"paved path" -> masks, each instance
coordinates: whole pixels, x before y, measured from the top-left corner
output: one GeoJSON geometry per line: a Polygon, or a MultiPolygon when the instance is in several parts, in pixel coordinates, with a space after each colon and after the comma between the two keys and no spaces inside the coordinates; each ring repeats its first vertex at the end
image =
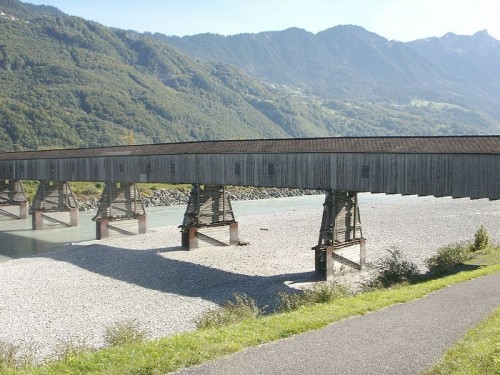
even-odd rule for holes
{"type": "Polygon", "coordinates": [[[453,343],[463,337],[466,332],[488,316],[500,303],[500,273],[443,288],[417,301],[396,305],[377,312],[344,320],[322,329],[246,350],[202,365],[180,371],[181,374],[367,374],[417,374],[433,365],[453,343]]]}

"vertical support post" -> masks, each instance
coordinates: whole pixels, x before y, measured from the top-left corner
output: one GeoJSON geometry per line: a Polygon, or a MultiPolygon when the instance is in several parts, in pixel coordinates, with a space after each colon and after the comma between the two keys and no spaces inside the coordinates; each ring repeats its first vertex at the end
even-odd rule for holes
{"type": "Polygon", "coordinates": [[[357,194],[356,192],[353,199],[354,201],[354,209],[353,216],[354,214],[353,227],[353,233],[351,238],[354,239],[356,238],[357,230],[357,224],[358,216],[357,218],[358,212],[358,199],[357,194]]]}
{"type": "Polygon", "coordinates": [[[27,201],[23,201],[25,202],[20,202],[19,207],[20,207],[20,211],[19,218],[22,219],[26,219],[28,216],[29,206],[27,201]]]}
{"type": "Polygon", "coordinates": [[[41,211],[33,211],[32,214],[32,229],[35,230],[42,230],[44,226],[43,223],[43,212],[41,211]]]}
{"type": "Polygon", "coordinates": [[[326,263],[325,252],[325,245],[331,245],[331,236],[329,232],[331,232],[332,202],[333,191],[329,189],[325,191],[325,200],[323,206],[323,213],[321,225],[318,242],[317,246],[314,248],[315,252],[315,272],[322,274],[325,272],[326,263]]]}
{"type": "Polygon", "coordinates": [[[360,268],[361,270],[365,268],[366,260],[366,242],[365,238],[361,237],[360,240],[360,268]]]}
{"type": "Polygon", "coordinates": [[[198,230],[198,228],[196,227],[190,227],[188,230],[188,249],[195,249],[199,247],[198,238],[196,234],[198,230]]]}
{"type": "Polygon", "coordinates": [[[230,245],[237,245],[239,241],[238,232],[238,223],[236,222],[234,222],[229,225],[230,233],[230,245]]]}
{"type": "Polygon", "coordinates": [[[145,214],[138,217],[139,233],[139,234],[143,234],[147,233],[147,219],[146,214],[145,214]]]}
{"type": "Polygon", "coordinates": [[[96,220],[96,239],[101,240],[109,237],[109,227],[108,229],[109,220],[107,217],[103,217],[103,218],[96,220]]]}
{"type": "Polygon", "coordinates": [[[222,221],[225,222],[226,210],[226,203],[225,205],[226,198],[226,194],[225,185],[223,185],[222,190],[222,196],[223,214],[222,221]]]}
{"type": "Polygon", "coordinates": [[[327,246],[326,249],[326,256],[325,275],[324,277],[326,281],[328,281],[332,279],[334,274],[334,262],[333,258],[334,250],[334,246],[327,246]]]}
{"type": "Polygon", "coordinates": [[[70,208],[70,226],[75,227],[79,225],[79,211],[77,207],[72,207],[74,208],[70,208]]]}

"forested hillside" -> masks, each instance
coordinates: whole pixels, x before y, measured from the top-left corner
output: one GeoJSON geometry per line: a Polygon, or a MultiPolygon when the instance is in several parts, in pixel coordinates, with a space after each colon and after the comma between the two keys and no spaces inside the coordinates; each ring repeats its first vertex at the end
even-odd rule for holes
{"type": "Polygon", "coordinates": [[[414,99],[403,102],[363,102],[340,98],[322,98],[299,86],[265,83],[249,76],[236,67],[220,62],[201,62],[148,35],[106,27],[77,17],[70,17],[51,7],[28,5],[15,0],[0,0],[0,151],[99,146],[135,143],[151,143],[194,140],[355,135],[413,135],[498,133],[498,122],[486,114],[446,103],[414,99]]]}

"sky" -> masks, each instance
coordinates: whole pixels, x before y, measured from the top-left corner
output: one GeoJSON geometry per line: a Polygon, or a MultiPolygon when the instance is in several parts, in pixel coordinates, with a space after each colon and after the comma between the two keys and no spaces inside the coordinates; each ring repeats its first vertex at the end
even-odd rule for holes
{"type": "Polygon", "coordinates": [[[298,27],[314,33],[342,24],[354,24],[392,40],[405,41],[443,35],[449,32],[462,35],[470,35],[478,31],[487,29],[490,35],[500,40],[500,0],[25,0],[24,2],[54,6],[68,14],[99,22],[103,25],[142,32],[146,31],[181,36],[210,32],[225,35],[283,30],[292,27],[298,27]]]}

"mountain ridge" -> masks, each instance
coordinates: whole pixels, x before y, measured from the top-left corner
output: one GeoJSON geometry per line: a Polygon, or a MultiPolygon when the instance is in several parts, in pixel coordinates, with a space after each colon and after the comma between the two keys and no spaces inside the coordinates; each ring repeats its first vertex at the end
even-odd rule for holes
{"type": "MultiPolygon", "coordinates": [[[[378,135],[497,134],[500,127],[497,120],[484,113],[448,103],[409,97],[402,101],[380,103],[337,97],[323,97],[313,94],[306,84],[289,85],[272,83],[253,78],[239,67],[224,63],[200,61],[154,38],[150,34],[105,27],[95,22],[67,15],[54,8],[25,4],[15,0],[0,0],[0,10],[10,17],[0,17],[0,151],[33,150],[46,148],[87,147],[127,144],[131,138],[138,143],[153,143],[197,140],[378,135]]],[[[285,37],[292,40],[298,35],[308,40],[311,36],[298,29],[291,29],[285,37]]],[[[277,53],[270,57],[277,59],[301,59],[291,50],[287,58],[277,53]]],[[[280,32],[269,33],[268,38],[284,38],[280,32]]],[[[311,45],[312,51],[324,47],[311,45]]]]}
{"type": "Polygon", "coordinates": [[[475,107],[486,111],[499,120],[500,84],[496,67],[500,65],[500,43],[485,31],[479,32],[469,37],[449,33],[440,38],[434,37],[407,43],[389,40],[356,25],[339,25],[314,34],[299,28],[288,29],[280,32],[265,32],[254,34],[240,34],[221,38],[213,34],[178,37],[171,37],[156,33],[152,37],[178,48],[191,56],[206,60],[233,64],[257,78],[280,84],[291,84],[303,87],[312,93],[328,97],[341,97],[351,99],[396,101],[410,100],[416,96],[428,100],[448,101],[454,104],[475,107]],[[434,55],[442,44],[441,51],[449,47],[442,40],[451,39],[464,43],[481,39],[483,47],[488,41],[488,48],[484,47],[481,54],[487,58],[494,53],[491,60],[477,58],[475,65],[456,57],[449,61],[434,55]],[[292,33],[302,35],[293,43],[289,38],[285,48],[272,42],[288,36],[292,33]],[[487,81],[490,87],[484,92],[481,85],[487,81]],[[326,85],[324,81],[338,83],[335,87],[326,85]],[[296,59],[286,59],[292,50],[296,59]],[[462,71],[455,69],[461,64],[466,66],[462,71]],[[422,48],[422,43],[430,44],[431,48],[422,48]],[[468,73],[465,81],[462,76],[464,72],[468,73]],[[481,81],[481,75],[488,77],[481,81]],[[230,48],[230,53],[225,52],[230,48]]]}

